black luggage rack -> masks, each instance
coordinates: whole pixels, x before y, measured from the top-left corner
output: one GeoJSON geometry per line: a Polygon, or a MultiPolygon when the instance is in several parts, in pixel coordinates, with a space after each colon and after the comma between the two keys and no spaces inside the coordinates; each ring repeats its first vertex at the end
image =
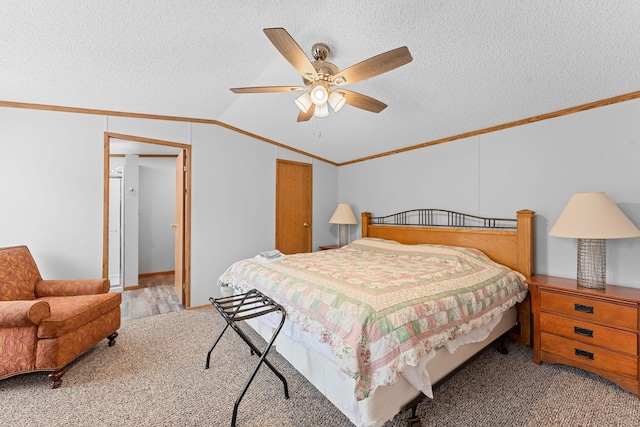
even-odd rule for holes
{"type": "Polygon", "coordinates": [[[219,298],[209,298],[209,300],[226,321],[226,325],[213,344],[207,355],[205,368],[209,369],[211,353],[229,326],[243,339],[251,349],[251,354],[259,355],[259,360],[235,402],[232,416],[231,427],[235,427],[239,404],[263,362],[268,366],[283,383],[285,398],[289,399],[288,387],[285,377],[265,358],[268,352],[280,331],[286,318],[286,311],[282,306],[257,290],[253,289],[248,292],[232,296],[219,298]],[[264,349],[260,351],[247,335],[238,327],[237,322],[265,315],[272,312],[281,312],[281,321],[264,349]]]}

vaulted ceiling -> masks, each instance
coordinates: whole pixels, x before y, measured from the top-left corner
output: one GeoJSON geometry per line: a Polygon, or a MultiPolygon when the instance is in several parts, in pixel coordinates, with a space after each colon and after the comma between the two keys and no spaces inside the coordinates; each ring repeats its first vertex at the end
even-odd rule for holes
{"type": "Polygon", "coordinates": [[[327,0],[317,3],[294,1],[191,0],[187,2],[157,0],[73,1],[5,0],[0,9],[0,101],[7,101],[216,120],[333,162],[341,163],[568,108],[640,90],[640,3],[636,0],[612,1],[596,0],[360,1],[356,2],[327,0]],[[302,85],[302,78],[266,37],[262,28],[284,27],[311,59],[311,47],[320,41],[331,48],[329,60],[342,70],[369,57],[406,45],[414,61],[390,72],[344,87],[389,104],[379,115],[348,105],[327,117],[297,123],[296,93],[234,94],[228,88],[249,86],[302,85]]]}

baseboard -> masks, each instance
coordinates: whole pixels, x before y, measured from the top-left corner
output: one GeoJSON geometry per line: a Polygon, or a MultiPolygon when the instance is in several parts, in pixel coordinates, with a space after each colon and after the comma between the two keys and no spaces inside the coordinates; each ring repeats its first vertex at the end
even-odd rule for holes
{"type": "Polygon", "coordinates": [[[210,304],[204,304],[206,305],[192,306],[187,308],[187,310],[191,310],[207,308],[211,308],[213,306],[210,304]]]}
{"type": "Polygon", "coordinates": [[[142,273],[138,275],[139,278],[150,277],[154,276],[165,275],[173,274],[176,272],[172,270],[170,271],[155,272],[147,273],[142,273]]]}
{"type": "Polygon", "coordinates": [[[135,290],[140,289],[140,286],[138,285],[133,285],[129,286],[125,286],[123,289],[124,291],[135,290]]]}

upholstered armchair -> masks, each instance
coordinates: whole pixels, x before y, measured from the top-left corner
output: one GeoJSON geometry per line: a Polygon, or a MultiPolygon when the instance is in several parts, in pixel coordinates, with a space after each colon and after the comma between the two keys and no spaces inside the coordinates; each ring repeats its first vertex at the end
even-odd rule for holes
{"type": "Polygon", "coordinates": [[[100,341],[108,337],[108,346],[114,345],[120,323],[120,313],[121,293],[109,292],[110,284],[108,279],[84,280],[43,280],[27,246],[0,248],[0,380],[15,375],[39,371],[52,371],[48,374],[53,389],[59,387],[67,365],[100,341]]]}

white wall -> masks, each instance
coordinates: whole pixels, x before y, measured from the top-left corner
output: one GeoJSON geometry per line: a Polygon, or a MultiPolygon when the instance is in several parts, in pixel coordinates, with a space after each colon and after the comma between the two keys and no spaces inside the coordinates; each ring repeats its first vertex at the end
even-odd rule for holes
{"type": "MultiPolygon", "coordinates": [[[[573,193],[589,191],[605,191],[636,225],[640,227],[640,169],[637,165],[640,154],[640,99],[629,101],[487,134],[346,166],[339,168],[339,200],[351,204],[359,211],[371,211],[375,215],[385,215],[412,208],[440,208],[493,217],[514,217],[518,209],[530,209],[536,211],[535,233],[536,237],[534,272],[574,278],[576,274],[577,242],[573,239],[549,237],[548,233],[573,193]]],[[[640,239],[607,240],[607,282],[640,288],[640,239]]],[[[359,229],[351,237],[359,237],[359,229]]]]}
{"type": "MultiPolygon", "coordinates": [[[[323,245],[330,245],[338,243],[338,226],[334,224],[329,224],[329,220],[340,202],[337,198],[338,190],[338,175],[336,172],[336,167],[326,163],[312,160],[314,174],[313,187],[313,231],[312,229],[313,236],[314,248],[323,245]]],[[[358,226],[350,226],[356,228],[358,226]]]]}
{"type": "Polygon", "coordinates": [[[170,226],[175,222],[176,178],[176,161],[174,157],[141,157],[139,159],[139,254],[139,274],[173,271],[175,267],[175,230],[170,226]]]}
{"type": "Polygon", "coordinates": [[[0,247],[28,244],[43,277],[52,279],[61,278],[100,277],[102,270],[103,154],[103,135],[104,119],[99,116],[67,113],[5,108],[0,109],[0,247]]]}
{"type": "MultiPolygon", "coordinates": [[[[0,107],[0,188],[2,196],[0,214],[0,247],[22,244],[29,245],[44,278],[100,277],[102,273],[103,183],[103,132],[107,131],[192,145],[191,306],[207,305],[209,297],[220,295],[215,281],[233,261],[252,256],[261,251],[273,248],[275,240],[275,167],[277,156],[290,157],[294,153],[215,125],[91,115],[0,107]]],[[[314,202],[314,247],[335,240],[329,226],[315,216],[326,216],[326,222],[337,203],[337,168],[296,154],[298,160],[313,163],[314,202]]]]}
{"type": "Polygon", "coordinates": [[[207,298],[217,291],[216,279],[231,263],[237,260],[254,256],[257,252],[273,248],[275,243],[275,179],[276,147],[222,128],[194,123],[192,133],[193,148],[192,235],[192,283],[199,283],[197,287],[192,287],[192,299],[200,301],[207,298]]]}

